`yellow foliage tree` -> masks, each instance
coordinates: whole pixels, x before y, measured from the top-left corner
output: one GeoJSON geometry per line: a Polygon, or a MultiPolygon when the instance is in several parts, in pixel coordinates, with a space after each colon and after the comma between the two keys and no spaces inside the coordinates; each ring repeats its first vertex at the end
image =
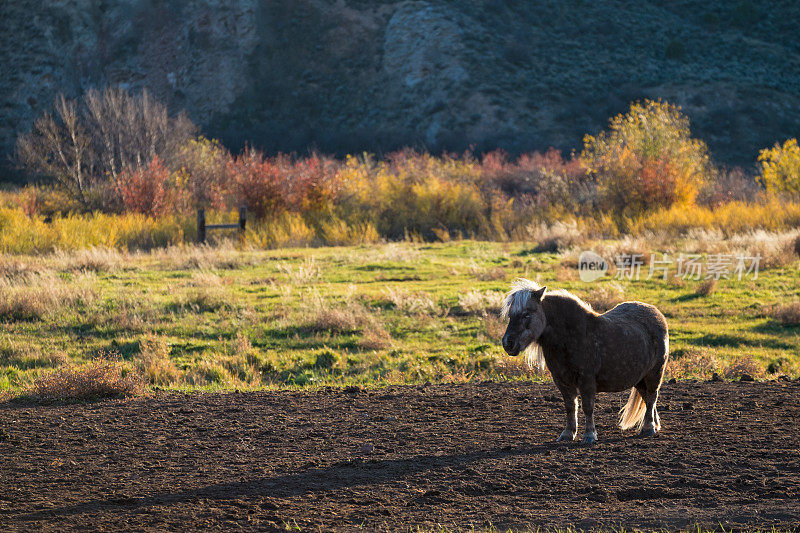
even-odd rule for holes
{"type": "Polygon", "coordinates": [[[597,178],[600,206],[625,215],[637,215],[650,208],[667,208],[673,205],[692,205],[699,191],[711,173],[711,169],[707,146],[703,141],[692,138],[688,119],[677,106],[666,102],[647,100],[633,103],[627,113],[617,115],[610,120],[609,128],[596,136],[587,135],[584,139],[584,147],[580,158],[585,167],[597,178]]]}
{"type": "Polygon", "coordinates": [[[783,145],[776,143],[774,147],[761,150],[758,159],[762,166],[761,173],[758,178],[765,187],[768,193],[785,193],[796,196],[800,195],[800,150],[797,139],[793,138],[785,141],[783,145]]]}

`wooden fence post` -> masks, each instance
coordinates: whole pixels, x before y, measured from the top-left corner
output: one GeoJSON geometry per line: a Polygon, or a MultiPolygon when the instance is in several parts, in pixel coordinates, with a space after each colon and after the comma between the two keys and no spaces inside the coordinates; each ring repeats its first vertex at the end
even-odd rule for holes
{"type": "Polygon", "coordinates": [[[245,230],[246,224],[247,209],[246,206],[240,206],[239,209],[239,230],[240,234],[243,234],[245,230]]]}
{"type": "Polygon", "coordinates": [[[198,208],[197,215],[197,228],[198,242],[202,244],[206,242],[206,232],[205,211],[203,207],[198,208]]]}

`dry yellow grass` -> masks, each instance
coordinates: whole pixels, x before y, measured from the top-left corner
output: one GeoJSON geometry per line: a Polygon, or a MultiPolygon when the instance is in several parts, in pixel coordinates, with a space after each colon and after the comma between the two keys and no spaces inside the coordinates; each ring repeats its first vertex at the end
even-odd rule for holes
{"type": "Polygon", "coordinates": [[[365,350],[379,350],[389,348],[392,343],[392,338],[389,332],[379,324],[376,325],[365,330],[357,342],[358,347],[365,350]]]}
{"type": "Polygon", "coordinates": [[[527,233],[526,240],[530,240],[536,243],[532,250],[539,252],[564,252],[585,245],[588,241],[588,232],[586,227],[579,227],[578,221],[558,221],[554,223],[546,224],[531,224],[526,229],[527,233]]]}
{"type": "Polygon", "coordinates": [[[81,401],[113,397],[124,397],[137,396],[143,394],[145,390],[145,381],[141,375],[132,372],[126,373],[118,363],[111,360],[100,359],[81,365],[67,365],[37,378],[29,392],[36,400],[49,402],[58,401],[81,401]]]}
{"type": "Polygon", "coordinates": [[[501,307],[503,298],[503,293],[499,291],[493,291],[489,290],[485,291],[471,290],[458,296],[458,305],[461,311],[468,314],[480,315],[484,315],[492,313],[498,313],[501,307]]]}
{"type": "Polygon", "coordinates": [[[631,224],[630,232],[640,234],[645,231],[661,231],[674,235],[685,234],[692,229],[697,228],[718,230],[727,235],[743,234],[757,230],[776,232],[783,231],[800,226],[800,203],[783,202],[775,198],[762,202],[730,202],[719,206],[711,207],[694,205],[686,206],[674,206],[669,209],[656,211],[643,216],[631,224]]]}
{"type": "Polygon", "coordinates": [[[93,302],[97,295],[94,285],[94,279],[90,274],[81,275],[69,282],[57,276],[51,272],[46,272],[39,274],[25,274],[14,278],[0,277],[0,317],[12,320],[32,320],[41,319],[49,314],[65,308],[73,307],[77,305],[87,305],[93,302]]]}
{"type": "Polygon", "coordinates": [[[237,307],[236,302],[231,298],[229,293],[224,290],[221,285],[201,286],[196,286],[185,292],[180,293],[172,305],[173,309],[184,312],[200,313],[218,311],[222,309],[233,309],[237,307]]]}
{"type": "Polygon", "coordinates": [[[792,302],[788,304],[782,304],[766,307],[764,310],[765,315],[778,321],[785,325],[800,325],[800,302],[792,302]]]}
{"type": "Polygon", "coordinates": [[[764,378],[766,374],[764,366],[751,356],[740,356],[725,362],[719,360],[711,349],[704,348],[687,350],[678,350],[672,353],[668,362],[666,372],[667,377],[680,379],[687,378],[693,378],[708,379],[717,374],[727,379],[737,379],[747,376],[756,379],[764,378]]]}
{"type": "Polygon", "coordinates": [[[736,379],[744,377],[750,377],[756,379],[761,379],[765,377],[766,373],[762,365],[750,357],[739,357],[726,363],[723,369],[723,377],[730,379],[736,379]]]}
{"type": "Polygon", "coordinates": [[[201,270],[193,273],[190,280],[190,284],[196,287],[219,287],[223,285],[223,278],[213,271],[201,270]]]}
{"type": "Polygon", "coordinates": [[[140,349],[138,354],[135,359],[135,366],[140,373],[146,377],[150,384],[157,385],[168,385],[177,381],[180,375],[179,371],[170,357],[170,349],[168,344],[164,338],[152,334],[144,337],[140,342],[140,349]]]}
{"type": "Polygon", "coordinates": [[[500,341],[506,329],[506,322],[497,314],[488,314],[483,317],[483,326],[484,332],[489,339],[496,341],[500,341]]]}
{"type": "Polygon", "coordinates": [[[699,296],[708,296],[714,293],[717,287],[717,280],[714,278],[709,278],[700,283],[695,290],[695,294],[699,296]]]}
{"type": "Polygon", "coordinates": [[[332,304],[315,289],[308,291],[308,295],[304,299],[304,304],[300,311],[300,321],[313,329],[320,331],[345,332],[361,331],[371,328],[382,327],[377,312],[369,309],[359,302],[355,301],[351,294],[343,304],[339,306],[332,304]]]}
{"type": "Polygon", "coordinates": [[[586,299],[595,311],[602,313],[607,311],[624,301],[625,295],[624,289],[617,282],[598,287],[590,292],[586,299]]]}
{"type": "Polygon", "coordinates": [[[718,359],[711,350],[703,348],[698,349],[676,350],[671,354],[667,364],[666,375],[671,378],[681,379],[686,378],[709,378],[713,373],[718,371],[720,366],[718,359]]]}
{"type": "Polygon", "coordinates": [[[99,272],[114,271],[122,267],[127,263],[130,264],[127,254],[123,254],[115,249],[100,247],[90,247],[92,248],[70,251],[58,250],[46,258],[45,263],[59,271],[66,272],[99,272]]]}
{"type": "Polygon", "coordinates": [[[249,264],[249,259],[247,253],[237,249],[230,241],[223,241],[216,245],[206,245],[186,244],[168,247],[151,251],[148,255],[154,262],[156,267],[165,270],[192,270],[197,269],[206,271],[224,269],[230,270],[249,264]]]}
{"type": "Polygon", "coordinates": [[[382,291],[388,301],[396,308],[411,314],[438,314],[440,311],[439,306],[432,296],[424,292],[412,292],[402,289],[394,287],[388,287],[382,291]]]}
{"type": "Polygon", "coordinates": [[[321,272],[314,259],[313,256],[309,256],[301,263],[295,266],[284,262],[278,263],[277,267],[286,277],[289,282],[298,285],[303,285],[308,284],[320,278],[321,272]]]}
{"type": "Polygon", "coordinates": [[[54,367],[58,366],[67,362],[68,358],[66,354],[61,351],[55,350],[44,350],[39,346],[34,344],[17,342],[8,337],[0,338],[0,366],[14,366],[20,368],[31,368],[54,367]]]}
{"type": "Polygon", "coordinates": [[[0,278],[12,279],[29,275],[38,275],[48,271],[47,267],[43,263],[40,258],[20,256],[16,256],[7,254],[0,254],[0,278]]]}

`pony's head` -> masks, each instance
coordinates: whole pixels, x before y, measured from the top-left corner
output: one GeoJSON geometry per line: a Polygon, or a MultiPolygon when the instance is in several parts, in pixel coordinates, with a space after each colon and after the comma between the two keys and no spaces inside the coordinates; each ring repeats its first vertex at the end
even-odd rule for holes
{"type": "Polygon", "coordinates": [[[547,287],[539,286],[536,282],[520,278],[513,283],[511,291],[507,293],[504,299],[502,309],[502,315],[510,320],[502,341],[505,351],[511,356],[516,356],[520,353],[527,350],[526,356],[530,364],[536,364],[543,367],[543,359],[538,344],[538,340],[546,326],[546,318],[541,304],[547,287]]]}

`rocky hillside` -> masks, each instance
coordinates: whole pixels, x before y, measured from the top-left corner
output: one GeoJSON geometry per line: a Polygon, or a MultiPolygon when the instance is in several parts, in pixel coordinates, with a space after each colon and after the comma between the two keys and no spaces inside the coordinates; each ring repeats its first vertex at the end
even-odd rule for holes
{"type": "Polygon", "coordinates": [[[135,90],[145,86],[176,110],[184,107],[205,132],[236,148],[247,142],[271,151],[304,151],[312,146],[331,153],[386,150],[409,144],[434,150],[502,147],[512,151],[578,147],[583,134],[601,129],[610,115],[625,110],[632,99],[659,96],[681,104],[692,119],[695,133],[708,141],[717,160],[751,166],[759,149],[800,132],[800,3],[792,1],[652,0],[446,0],[414,1],[344,0],[287,0],[220,2],[213,0],[19,0],[0,4],[0,151],[9,155],[18,132],[28,129],[34,117],[49,107],[58,91],[75,96],[89,87],[118,84],[135,90]]]}

